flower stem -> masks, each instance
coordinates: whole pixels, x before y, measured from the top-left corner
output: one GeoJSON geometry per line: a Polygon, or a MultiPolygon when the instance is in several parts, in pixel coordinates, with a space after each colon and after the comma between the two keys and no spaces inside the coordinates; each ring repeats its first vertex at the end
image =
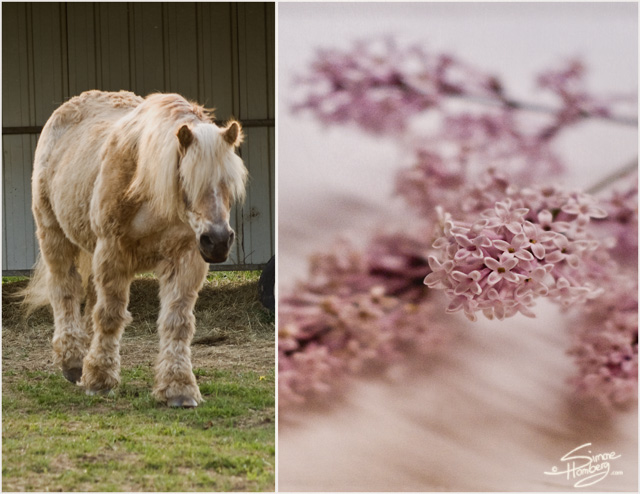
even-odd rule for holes
{"type": "Polygon", "coordinates": [[[593,195],[601,191],[617,181],[638,170],[638,159],[637,157],[628,163],[605,177],[601,180],[587,189],[586,192],[593,195]]]}
{"type": "MultiPolygon", "coordinates": [[[[452,94],[451,97],[456,97],[478,103],[511,108],[518,110],[535,112],[540,113],[556,114],[558,110],[554,108],[537,103],[525,102],[504,98],[495,98],[466,94],[452,94]]],[[[583,119],[594,118],[604,120],[621,125],[631,127],[638,127],[638,117],[615,115],[603,115],[585,112],[581,115],[583,119]]]]}

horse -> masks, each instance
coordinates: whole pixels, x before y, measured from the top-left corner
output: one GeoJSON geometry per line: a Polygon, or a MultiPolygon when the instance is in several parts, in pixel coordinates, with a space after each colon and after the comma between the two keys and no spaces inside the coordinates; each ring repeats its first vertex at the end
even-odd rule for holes
{"type": "Polygon", "coordinates": [[[66,379],[81,386],[89,395],[111,393],[120,383],[120,339],[132,316],[127,310],[131,280],[137,273],[153,271],[159,280],[160,311],[157,323],[160,340],[152,393],[155,399],[172,407],[194,408],[203,400],[192,369],[190,344],[195,330],[194,304],[208,272],[208,264],[226,261],[236,235],[229,224],[231,206],[244,199],[248,172],[236,149],[244,139],[241,125],[233,119],[221,128],[213,122],[211,112],[177,94],[156,93],[143,98],[129,91],[109,92],[90,90],[72,98],[56,109],[43,127],[35,152],[32,180],[32,205],[40,251],[33,277],[24,294],[27,313],[47,303],[52,306],[54,319],[53,357],[66,379]]]}

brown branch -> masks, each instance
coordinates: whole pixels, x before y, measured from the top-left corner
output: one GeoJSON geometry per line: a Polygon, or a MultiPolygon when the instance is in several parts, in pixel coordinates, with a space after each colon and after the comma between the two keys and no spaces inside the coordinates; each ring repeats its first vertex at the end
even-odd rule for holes
{"type": "MultiPolygon", "coordinates": [[[[518,110],[535,112],[540,113],[556,114],[558,109],[540,104],[528,102],[524,102],[506,98],[502,98],[498,99],[485,96],[478,96],[462,94],[449,94],[449,96],[467,100],[478,103],[511,108],[518,110]]],[[[584,119],[591,118],[604,120],[624,126],[634,127],[638,127],[638,117],[614,115],[605,115],[595,114],[587,112],[583,112],[580,117],[584,119]]]]}
{"type": "Polygon", "coordinates": [[[593,195],[603,190],[609,186],[617,181],[638,170],[638,159],[637,157],[633,160],[632,160],[627,164],[611,173],[595,184],[586,190],[586,192],[593,195]]]}

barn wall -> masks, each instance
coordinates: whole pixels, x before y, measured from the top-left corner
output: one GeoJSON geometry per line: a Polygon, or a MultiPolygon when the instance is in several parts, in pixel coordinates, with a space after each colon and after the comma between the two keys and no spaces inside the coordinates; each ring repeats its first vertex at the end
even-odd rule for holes
{"type": "Polygon", "coordinates": [[[208,107],[214,107],[217,120],[224,121],[233,116],[242,122],[247,136],[240,152],[250,173],[246,203],[232,212],[232,224],[238,235],[235,252],[226,263],[240,269],[265,263],[274,252],[274,194],[275,180],[274,117],[275,11],[273,3],[3,3],[2,76],[3,224],[2,265],[3,273],[29,269],[36,260],[37,249],[31,212],[30,180],[33,156],[39,131],[53,111],[64,101],[88,89],[129,90],[141,95],[157,91],[177,92],[208,107]]]}

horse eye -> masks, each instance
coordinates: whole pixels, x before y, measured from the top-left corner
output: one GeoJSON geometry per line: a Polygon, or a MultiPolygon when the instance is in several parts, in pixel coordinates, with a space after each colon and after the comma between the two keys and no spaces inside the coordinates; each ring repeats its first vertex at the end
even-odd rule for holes
{"type": "Polygon", "coordinates": [[[191,207],[191,203],[186,193],[183,191],[182,195],[183,199],[183,201],[187,209],[190,209],[191,207]]]}

